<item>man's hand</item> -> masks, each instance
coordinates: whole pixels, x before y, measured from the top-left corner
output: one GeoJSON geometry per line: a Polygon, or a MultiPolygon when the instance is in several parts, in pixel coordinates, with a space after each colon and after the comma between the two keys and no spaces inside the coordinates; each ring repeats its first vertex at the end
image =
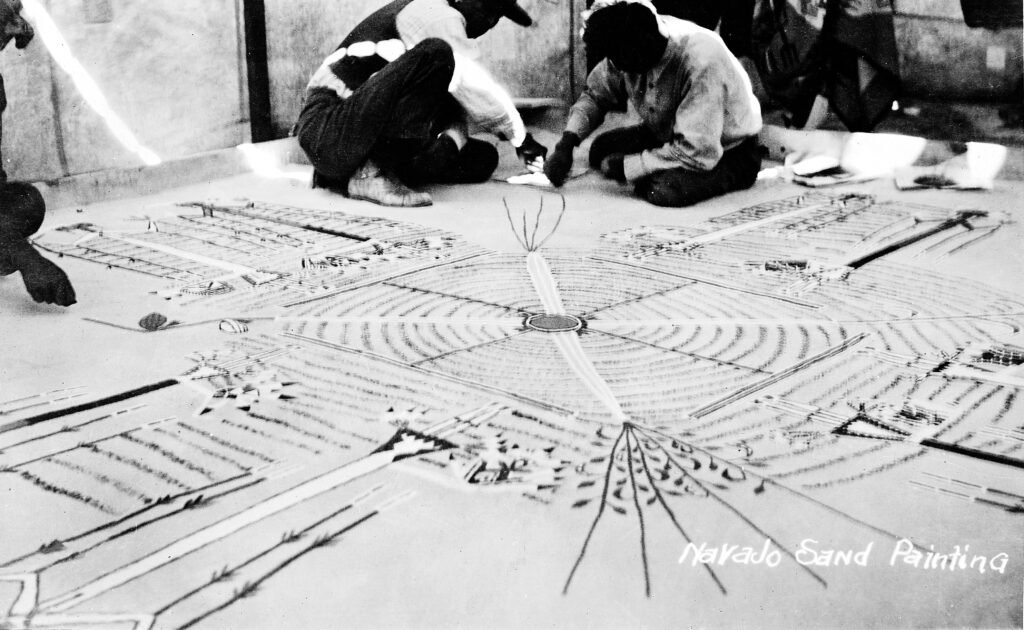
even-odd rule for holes
{"type": "Polygon", "coordinates": [[[545,157],[548,155],[548,149],[536,141],[529,132],[527,133],[521,146],[516,148],[517,155],[524,163],[528,171],[534,173],[539,172],[543,170],[545,157]]]}
{"type": "Polygon", "coordinates": [[[66,306],[76,303],[76,298],[74,290],[66,274],[55,264],[42,256],[31,246],[26,243],[19,250],[16,261],[26,288],[31,297],[37,302],[43,302],[66,306]]]}
{"type": "Polygon", "coordinates": [[[605,177],[615,180],[621,183],[625,183],[626,179],[624,171],[624,154],[612,154],[603,159],[601,165],[601,170],[605,177]]]}
{"type": "Polygon", "coordinates": [[[573,151],[580,142],[579,137],[570,132],[565,132],[552,153],[545,163],[544,172],[552,184],[557,187],[563,185],[567,178],[573,163],[573,151]]]}

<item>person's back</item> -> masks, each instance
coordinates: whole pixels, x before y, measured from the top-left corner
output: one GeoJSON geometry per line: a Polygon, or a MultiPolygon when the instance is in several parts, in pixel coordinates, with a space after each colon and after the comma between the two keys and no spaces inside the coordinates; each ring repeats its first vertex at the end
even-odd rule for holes
{"type": "Polygon", "coordinates": [[[372,13],[357,24],[340,43],[332,55],[338,58],[330,64],[331,70],[345,85],[348,90],[354,90],[361,86],[374,74],[386,66],[389,60],[377,53],[376,45],[385,41],[401,41],[396,24],[397,15],[414,0],[395,0],[372,13]],[[365,48],[365,52],[358,49],[365,48]]]}

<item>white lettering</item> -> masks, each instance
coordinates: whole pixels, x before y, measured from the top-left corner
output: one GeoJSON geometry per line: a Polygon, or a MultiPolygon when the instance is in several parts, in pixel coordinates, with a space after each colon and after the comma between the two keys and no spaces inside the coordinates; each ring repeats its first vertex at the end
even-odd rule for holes
{"type": "Polygon", "coordinates": [[[804,539],[800,544],[800,548],[795,555],[798,562],[804,565],[827,566],[849,566],[855,564],[859,566],[866,566],[873,546],[873,542],[869,543],[865,548],[859,551],[852,549],[841,550],[833,549],[818,549],[814,546],[819,542],[813,539],[804,539]]]}
{"type": "Polygon", "coordinates": [[[990,563],[990,567],[995,571],[1001,574],[1005,572],[1006,567],[1008,563],[1008,554],[1001,552],[992,557],[990,563]]]}
{"type": "Polygon", "coordinates": [[[896,544],[890,557],[890,566],[895,566],[897,558],[903,557],[903,562],[916,566],[920,560],[922,555],[919,551],[915,549],[913,544],[909,539],[901,538],[896,544]]]}
{"type": "Polygon", "coordinates": [[[699,547],[693,543],[688,542],[677,562],[680,564],[684,563],[691,550],[693,553],[692,566],[696,566],[700,563],[706,563],[706,561],[701,559],[705,557],[706,549],[706,543],[702,543],[699,547]]]}
{"type": "Polygon", "coordinates": [[[798,563],[805,565],[813,563],[816,556],[815,550],[811,547],[809,545],[817,544],[818,541],[813,539],[805,539],[800,542],[800,547],[795,554],[795,557],[798,563]]]}
{"type": "Polygon", "coordinates": [[[860,566],[867,566],[870,554],[872,550],[874,542],[870,542],[863,550],[855,554],[853,559],[854,563],[860,566]]]}
{"type": "Polygon", "coordinates": [[[782,557],[778,549],[772,549],[772,540],[766,539],[763,546],[759,550],[749,546],[742,546],[735,544],[724,543],[717,547],[708,547],[706,543],[696,544],[691,542],[686,545],[678,560],[679,565],[688,562],[693,566],[700,564],[716,564],[723,567],[726,563],[749,565],[764,564],[771,567],[776,567],[781,563],[782,557]]]}

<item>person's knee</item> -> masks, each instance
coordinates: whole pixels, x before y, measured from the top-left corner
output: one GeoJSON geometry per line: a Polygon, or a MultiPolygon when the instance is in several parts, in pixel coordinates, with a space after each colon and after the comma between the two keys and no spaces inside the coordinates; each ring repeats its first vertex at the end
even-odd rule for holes
{"type": "Polygon", "coordinates": [[[760,171],[761,163],[760,155],[756,155],[750,159],[749,163],[745,165],[739,176],[736,180],[734,190],[743,190],[751,188],[756,182],[760,171]]]}
{"type": "Polygon", "coordinates": [[[0,191],[0,212],[14,229],[25,238],[36,232],[41,225],[45,214],[45,203],[40,191],[30,184],[22,182],[14,182],[1,186],[0,191]]]}
{"type": "Polygon", "coordinates": [[[497,168],[499,160],[499,153],[495,146],[487,142],[471,138],[459,155],[460,168],[462,181],[469,183],[478,183],[488,180],[497,168]]]}
{"type": "Polygon", "coordinates": [[[638,125],[609,130],[596,137],[591,144],[589,155],[589,163],[592,168],[598,169],[605,158],[614,154],[636,154],[663,144],[644,125],[638,125]]]}
{"type": "Polygon", "coordinates": [[[753,138],[746,141],[738,147],[726,153],[722,161],[722,168],[726,169],[730,175],[725,186],[727,192],[748,189],[756,183],[761,167],[763,150],[753,138]]]}
{"type": "Polygon", "coordinates": [[[591,144],[589,152],[589,163],[591,168],[595,169],[599,169],[602,161],[609,155],[615,152],[615,144],[614,139],[610,133],[605,133],[596,137],[591,144]]]}
{"type": "Polygon", "coordinates": [[[415,75],[422,84],[431,86],[429,91],[439,97],[447,93],[455,72],[455,59],[453,50],[450,44],[438,38],[426,38],[403,55],[403,63],[411,63],[415,69],[415,75]]]}
{"type": "Polygon", "coordinates": [[[426,38],[409,51],[412,53],[422,56],[429,61],[437,64],[441,66],[454,67],[454,53],[451,45],[447,42],[439,38],[426,38]]]}

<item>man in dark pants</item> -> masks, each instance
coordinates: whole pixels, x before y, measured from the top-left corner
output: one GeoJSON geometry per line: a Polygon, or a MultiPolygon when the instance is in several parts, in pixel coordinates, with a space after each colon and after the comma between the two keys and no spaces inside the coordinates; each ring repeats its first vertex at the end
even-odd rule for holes
{"type": "MultiPolygon", "coordinates": [[[[21,49],[25,48],[35,35],[31,26],[20,14],[22,7],[22,0],[0,0],[0,50],[4,49],[13,39],[17,48],[21,49]]],[[[6,107],[7,103],[2,76],[0,76],[0,140],[2,140],[2,115],[6,107]]],[[[0,186],[5,182],[7,177],[3,167],[2,155],[0,155],[0,186]]]]}
{"type": "Polygon", "coordinates": [[[363,20],[322,64],[308,84],[305,102],[296,127],[297,139],[314,166],[314,186],[332,189],[356,198],[391,206],[430,205],[430,194],[410,189],[431,182],[454,183],[486,181],[498,164],[498,154],[493,144],[468,137],[468,123],[510,141],[528,164],[547,153],[527,132],[507,93],[473,60],[480,54],[475,39],[492,29],[503,16],[525,27],[532,19],[512,0],[395,0],[363,20]]]}
{"type": "Polygon", "coordinates": [[[657,14],[649,3],[638,1],[615,3],[596,10],[587,20],[583,39],[588,49],[595,48],[603,58],[588,77],[587,88],[573,106],[561,140],[545,164],[545,173],[556,187],[563,184],[572,165],[573,149],[602,123],[608,110],[624,110],[631,101],[643,124],[605,132],[592,142],[589,163],[608,177],[634,186],[636,194],[659,206],[682,207],[753,185],[762,161],[756,137],[762,126],[760,107],[743,68],[715,33],[689,22],[657,14]]]}

